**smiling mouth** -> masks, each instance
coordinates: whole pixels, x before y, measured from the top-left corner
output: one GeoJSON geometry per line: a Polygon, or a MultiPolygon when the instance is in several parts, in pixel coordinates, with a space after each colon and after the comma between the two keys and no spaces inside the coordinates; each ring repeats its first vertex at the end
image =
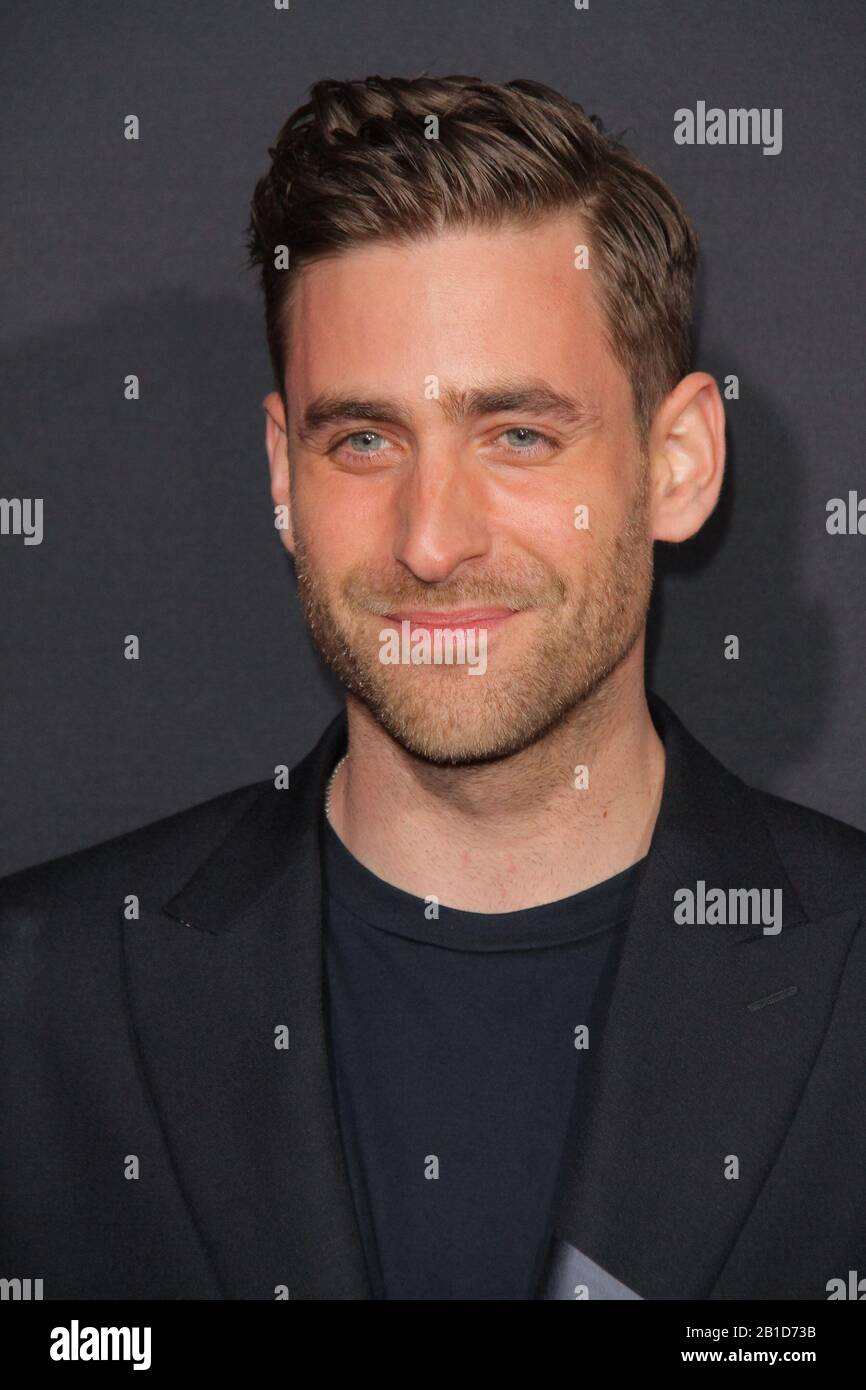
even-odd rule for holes
{"type": "Polygon", "coordinates": [[[479,608],[447,611],[411,610],[385,615],[382,621],[391,624],[399,625],[408,621],[411,630],[420,629],[434,630],[441,629],[458,630],[481,629],[491,629],[499,626],[515,615],[518,610],[500,607],[479,608]]]}

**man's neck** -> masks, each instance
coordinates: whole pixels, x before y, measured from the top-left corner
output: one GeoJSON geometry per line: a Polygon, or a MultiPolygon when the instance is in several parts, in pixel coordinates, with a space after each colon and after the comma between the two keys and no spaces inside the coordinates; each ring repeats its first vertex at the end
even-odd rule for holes
{"type": "Polygon", "coordinates": [[[483,913],[501,913],[529,908],[570,896],[629,868],[648,852],[664,782],[665,753],[646,704],[641,663],[634,672],[618,670],[617,690],[606,687],[529,748],[496,762],[470,767],[435,767],[407,753],[354,697],[347,698],[350,755],[335,778],[330,807],[330,823],[350,852],[376,876],[421,899],[435,895],[441,906],[483,913]],[[588,768],[588,787],[575,787],[575,768],[588,768]]]}

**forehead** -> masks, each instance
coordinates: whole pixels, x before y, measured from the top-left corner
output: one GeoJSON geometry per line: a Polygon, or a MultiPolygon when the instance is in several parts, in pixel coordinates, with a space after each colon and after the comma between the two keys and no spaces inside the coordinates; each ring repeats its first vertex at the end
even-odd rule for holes
{"type": "Polygon", "coordinates": [[[309,265],[300,272],[294,286],[287,331],[287,387],[290,397],[302,400],[336,388],[388,387],[409,397],[422,397],[430,375],[461,385],[497,377],[541,377],[565,389],[578,387],[585,396],[628,395],[628,382],[606,343],[604,322],[595,287],[592,249],[589,269],[575,267],[576,248],[588,244],[588,231],[577,212],[565,212],[528,227],[450,231],[400,244],[378,241],[309,265]]]}

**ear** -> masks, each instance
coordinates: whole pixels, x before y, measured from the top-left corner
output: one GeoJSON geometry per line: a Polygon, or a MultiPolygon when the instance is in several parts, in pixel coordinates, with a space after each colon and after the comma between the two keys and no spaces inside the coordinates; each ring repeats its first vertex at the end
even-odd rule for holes
{"type": "Polygon", "coordinates": [[[723,477],[725,457],[725,420],[723,403],[715,380],[706,373],[692,373],[682,379],[664,401],[654,417],[649,438],[650,471],[652,482],[652,531],[654,540],[681,542],[697,533],[717,505],[723,477]]]}
{"type": "Polygon", "coordinates": [[[278,392],[271,392],[262,403],[266,413],[266,447],[269,463],[272,499],[275,507],[279,509],[275,517],[282,543],[293,556],[295,547],[292,524],[290,479],[285,410],[282,398],[278,392]]]}

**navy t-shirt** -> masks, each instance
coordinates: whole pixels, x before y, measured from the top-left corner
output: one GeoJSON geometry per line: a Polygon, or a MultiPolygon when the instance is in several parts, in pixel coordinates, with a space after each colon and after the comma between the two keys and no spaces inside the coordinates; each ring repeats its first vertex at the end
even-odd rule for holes
{"type": "Polygon", "coordinates": [[[382,1299],[531,1299],[544,1255],[571,1108],[599,1046],[608,998],[639,865],[573,896],[526,910],[491,915],[439,907],[437,920],[425,901],[378,878],[354,857],[322,816],[326,979],[334,1088],[344,1151],[374,1297],[382,1299]]]}

